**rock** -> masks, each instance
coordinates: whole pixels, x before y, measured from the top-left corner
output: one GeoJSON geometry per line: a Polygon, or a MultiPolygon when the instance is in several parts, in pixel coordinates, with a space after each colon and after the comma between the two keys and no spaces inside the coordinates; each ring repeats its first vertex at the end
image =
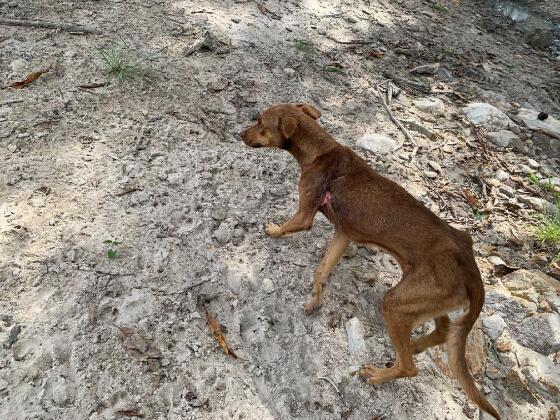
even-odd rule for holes
{"type": "Polygon", "coordinates": [[[501,129],[513,126],[516,124],[501,110],[487,103],[469,103],[463,110],[468,120],[473,124],[482,126],[487,129],[501,129]]]}
{"type": "Polygon", "coordinates": [[[16,324],[12,326],[8,335],[4,343],[4,348],[6,349],[10,349],[17,340],[18,336],[22,330],[21,326],[16,324]]]}
{"type": "Polygon", "coordinates": [[[438,173],[434,171],[425,171],[423,172],[425,176],[431,179],[434,179],[439,177],[438,173]]]}
{"type": "Polygon", "coordinates": [[[399,145],[397,141],[387,136],[379,134],[365,134],[357,140],[357,145],[370,151],[374,153],[387,154],[396,149],[399,145]]]}
{"type": "Polygon", "coordinates": [[[525,401],[531,404],[535,405],[539,404],[539,398],[532,389],[529,385],[526,379],[515,370],[510,370],[507,375],[503,378],[502,383],[508,394],[511,395],[519,402],[525,401]]]}
{"type": "MultiPolygon", "coordinates": [[[[513,349],[513,344],[511,339],[508,334],[501,334],[495,341],[495,347],[497,351],[503,353],[509,352],[513,349]]],[[[505,327],[505,322],[504,325],[505,327]]]]}
{"type": "Polygon", "coordinates": [[[441,80],[445,82],[449,82],[453,80],[454,78],[452,74],[449,70],[444,67],[440,67],[438,71],[436,73],[436,77],[440,80],[441,80]]]}
{"type": "Polygon", "coordinates": [[[214,232],[214,236],[219,243],[223,244],[227,243],[230,239],[232,235],[232,230],[230,226],[226,222],[222,222],[218,228],[214,232]]]}
{"type": "Polygon", "coordinates": [[[501,282],[510,290],[520,290],[527,289],[532,286],[538,293],[543,295],[550,292],[560,294],[560,282],[544,273],[541,271],[533,269],[519,269],[503,277],[501,282]]]}
{"type": "Polygon", "coordinates": [[[284,68],[283,71],[288,77],[293,77],[296,73],[296,71],[294,69],[290,68],[284,68]]]}
{"type": "Polygon", "coordinates": [[[539,120],[538,118],[539,112],[534,110],[525,108],[521,108],[519,111],[518,116],[529,129],[543,133],[547,134],[549,136],[560,140],[560,121],[550,116],[544,120],[539,120]]]}
{"type": "Polygon", "coordinates": [[[530,206],[534,209],[538,211],[553,215],[559,215],[560,211],[556,205],[538,197],[533,197],[519,196],[518,199],[519,202],[530,206]]]}
{"type": "Polygon", "coordinates": [[[495,173],[495,178],[501,182],[506,181],[508,178],[509,180],[510,175],[509,173],[501,169],[498,169],[495,173]]]}
{"type": "Polygon", "coordinates": [[[482,320],[482,328],[485,334],[493,341],[494,341],[501,335],[503,331],[506,327],[506,324],[504,320],[499,314],[496,313],[492,315],[483,319],[482,320]]]}
{"type": "Polygon", "coordinates": [[[434,141],[437,137],[436,133],[420,124],[414,120],[410,119],[404,119],[400,121],[409,129],[423,135],[428,138],[434,141]]]}
{"type": "Polygon", "coordinates": [[[440,174],[443,172],[442,168],[437,162],[433,161],[427,161],[428,165],[435,171],[440,174]]]}
{"type": "Polygon", "coordinates": [[[360,322],[358,318],[354,317],[349,320],[345,323],[346,328],[348,345],[348,349],[350,354],[350,357],[357,360],[361,360],[366,353],[366,344],[363,335],[363,329],[360,322]]]}
{"type": "Polygon", "coordinates": [[[540,164],[534,160],[533,159],[529,159],[528,158],[527,163],[531,168],[536,169],[540,167],[540,164]]]}
{"type": "Polygon", "coordinates": [[[546,300],[551,308],[552,309],[557,312],[560,312],[560,296],[557,294],[551,291],[547,292],[543,294],[546,300]]]}
{"type": "Polygon", "coordinates": [[[241,290],[242,286],[242,275],[238,271],[234,271],[231,267],[228,267],[226,274],[226,284],[229,289],[235,294],[239,294],[241,290]]]}
{"type": "Polygon", "coordinates": [[[522,348],[517,351],[517,356],[521,370],[530,385],[541,393],[545,393],[550,395],[557,399],[560,397],[560,367],[548,358],[531,350],[522,348]]]}
{"type": "Polygon", "coordinates": [[[555,37],[553,31],[549,30],[541,29],[537,29],[527,34],[527,42],[531,47],[541,49],[545,49],[552,45],[555,37]]]}
{"type": "Polygon", "coordinates": [[[438,98],[422,98],[420,99],[414,100],[413,104],[417,108],[422,111],[429,113],[438,115],[444,113],[445,107],[443,101],[438,98]]]}
{"type": "Polygon", "coordinates": [[[440,64],[438,63],[434,63],[430,64],[427,64],[416,67],[410,70],[410,73],[415,74],[429,75],[433,75],[437,73],[440,68],[440,64]]]}
{"type": "Polygon", "coordinates": [[[500,130],[496,131],[487,133],[487,137],[489,141],[490,141],[494,144],[499,147],[508,147],[514,141],[520,139],[517,135],[512,132],[508,130],[500,130]]]}
{"type": "Polygon", "coordinates": [[[268,294],[270,294],[274,292],[275,290],[275,286],[273,282],[270,278],[265,278],[264,280],[263,278],[262,287],[264,292],[268,294]]]}
{"type": "Polygon", "coordinates": [[[12,143],[8,145],[7,148],[9,152],[14,153],[16,152],[18,148],[16,144],[12,143]]]}

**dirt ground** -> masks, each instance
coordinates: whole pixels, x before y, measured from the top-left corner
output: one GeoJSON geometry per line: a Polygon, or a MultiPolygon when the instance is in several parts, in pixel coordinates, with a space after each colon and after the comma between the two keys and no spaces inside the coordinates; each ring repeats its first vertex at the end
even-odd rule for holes
{"type": "MultiPolygon", "coordinates": [[[[149,419],[456,419],[481,417],[452,377],[446,374],[444,353],[436,349],[416,357],[420,375],[372,388],[351,374],[360,363],[387,364],[394,356],[379,308],[381,297],[399,278],[399,269],[390,256],[353,245],[331,278],[322,310],[309,317],[303,311],[312,276],[333,231],[321,215],[311,231],[276,241],[264,235],[263,223],[288,219],[297,205],[297,164],[285,151],[248,149],[238,135],[267,105],[280,102],[311,102],[322,110],[321,124],[341,142],[357,150],[378,171],[402,184],[441,218],[473,233],[478,260],[489,290],[501,285],[497,270],[524,267],[558,276],[552,250],[538,240],[535,230],[542,216],[527,196],[553,202],[555,193],[528,182],[528,175],[558,177],[560,140],[516,126],[520,141],[504,150],[486,141],[484,130],[471,127],[461,108],[472,101],[494,104],[514,120],[520,106],[560,116],[560,60],[553,49],[538,49],[526,44],[529,29],[506,18],[490,2],[433,0],[257,1],[166,0],[57,2],[0,0],[3,18],[80,24],[103,32],[97,35],[0,24],[0,391],[0,419],[106,419],[142,416],[149,419]],[[389,104],[396,117],[429,127],[432,139],[411,130],[415,144],[406,141],[375,95],[376,85],[390,78],[403,92],[389,104]],[[357,138],[370,133],[385,134],[399,143],[398,151],[377,155],[357,146],[357,138]],[[218,319],[238,360],[223,354],[205,321],[205,308],[218,319]],[[367,346],[367,354],[348,354],[347,321],[356,317],[367,346]],[[121,82],[102,60],[102,54],[113,51],[125,65],[121,82]],[[421,110],[413,101],[429,96],[439,98],[444,106],[435,113],[421,110]],[[7,87],[34,72],[51,68],[23,90],[7,87]],[[441,63],[436,75],[411,75],[408,70],[429,63],[441,63]]],[[[471,335],[482,351],[475,372],[478,385],[506,418],[552,419],[559,402],[560,382],[532,386],[532,364],[521,375],[522,363],[507,371],[490,338],[477,330],[471,335]],[[488,372],[493,363],[506,372],[502,377],[488,372]]],[[[550,374],[560,378],[556,345],[542,356],[550,374]]]]}

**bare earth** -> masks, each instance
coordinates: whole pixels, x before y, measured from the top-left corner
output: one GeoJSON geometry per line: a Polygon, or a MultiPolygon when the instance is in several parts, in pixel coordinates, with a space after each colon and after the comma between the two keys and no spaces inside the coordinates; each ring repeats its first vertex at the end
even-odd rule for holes
{"type": "Polygon", "coordinates": [[[0,249],[0,419],[106,419],[140,416],[150,419],[456,419],[481,417],[446,369],[445,352],[436,348],[416,357],[420,375],[373,388],[350,374],[363,362],[383,365],[392,361],[393,353],[378,306],[384,293],[399,280],[399,269],[390,256],[353,245],[331,278],[322,310],[310,317],[302,312],[313,274],[333,230],[321,215],[312,230],[278,241],[265,236],[263,223],[284,221],[296,209],[298,167],[285,151],[245,148],[238,135],[264,107],[277,102],[310,102],[322,109],[321,123],[341,142],[354,148],[380,172],[402,184],[441,218],[471,232],[489,296],[480,323],[471,334],[469,357],[477,383],[506,419],[557,419],[560,402],[560,299],[557,278],[556,252],[536,238],[543,203],[554,203],[555,193],[528,181],[529,172],[544,179],[558,177],[559,140],[528,129],[515,118],[520,106],[560,117],[560,62],[553,51],[535,49],[525,43],[527,33],[484,2],[435,0],[367,1],[172,1],[168,0],[55,2],[0,0],[2,18],[81,24],[104,32],[100,35],[0,25],[0,249]],[[462,108],[471,101],[495,104],[514,120],[519,141],[501,150],[468,123],[462,108]],[[375,96],[375,87],[389,77],[403,91],[389,106],[399,119],[410,120],[434,133],[433,140],[411,128],[414,144],[408,143],[375,96]],[[103,64],[98,49],[110,50],[112,41],[126,44],[122,60],[135,67],[132,78],[119,82],[103,64]],[[369,152],[355,143],[364,133],[386,134],[401,147],[386,154],[369,152]],[[205,308],[220,321],[229,344],[239,358],[228,357],[216,343],[205,320],[205,308]],[[51,65],[50,71],[19,91],[7,86],[51,65]],[[413,101],[429,96],[441,99],[443,108],[433,112],[420,109],[413,101]],[[409,69],[434,62],[441,65],[437,75],[411,75],[409,69]],[[506,321],[496,338],[484,319],[506,321]],[[349,335],[354,349],[365,341],[367,351],[349,353],[349,335]],[[399,77],[427,86],[430,93],[401,81],[399,77]],[[520,267],[537,271],[504,273],[520,267]],[[112,248],[105,240],[122,242],[112,248]],[[80,87],[107,82],[104,87],[80,87]]]}

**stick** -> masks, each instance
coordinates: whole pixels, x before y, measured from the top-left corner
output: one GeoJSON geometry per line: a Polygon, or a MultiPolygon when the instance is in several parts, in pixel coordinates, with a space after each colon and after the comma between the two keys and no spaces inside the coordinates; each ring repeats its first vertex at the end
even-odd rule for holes
{"type": "Polygon", "coordinates": [[[140,191],[141,189],[137,187],[134,187],[116,194],[115,193],[115,197],[120,197],[128,194],[133,192],[140,191]]]}
{"type": "Polygon", "coordinates": [[[381,101],[384,107],[388,113],[391,119],[398,127],[403,133],[405,137],[410,143],[414,144],[414,141],[412,137],[408,131],[402,124],[394,115],[389,108],[384,98],[379,89],[377,86],[376,91],[377,89],[377,94],[381,101]]]}
{"type": "Polygon", "coordinates": [[[332,379],[331,379],[327,377],[319,377],[317,378],[326,381],[330,384],[331,384],[338,394],[339,395],[341,395],[341,393],[340,391],[332,379]]]}
{"type": "Polygon", "coordinates": [[[77,25],[73,25],[61,23],[57,23],[37,21],[29,21],[12,19],[8,19],[0,18],[0,25],[14,26],[31,27],[53,29],[61,30],[69,32],[82,33],[88,33],[100,35],[102,32],[96,29],[85,27],[77,25]]]}
{"type": "Polygon", "coordinates": [[[376,42],[375,40],[358,40],[342,41],[332,37],[328,37],[328,38],[337,43],[347,45],[365,45],[372,44],[376,42]]]}

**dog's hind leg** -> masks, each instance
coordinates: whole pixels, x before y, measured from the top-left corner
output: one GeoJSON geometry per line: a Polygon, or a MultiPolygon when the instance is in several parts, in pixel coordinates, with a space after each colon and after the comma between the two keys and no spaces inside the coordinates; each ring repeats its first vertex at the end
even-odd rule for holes
{"type": "Polygon", "coordinates": [[[327,282],[329,276],[342,257],[344,251],[350,242],[348,238],[339,231],[336,231],[330,245],[314,275],[312,293],[304,309],[309,314],[316,310],[322,303],[324,288],[327,282]]]}
{"type": "Polygon", "coordinates": [[[429,334],[418,338],[412,341],[412,352],[415,354],[420,353],[426,350],[427,348],[439,345],[445,343],[449,329],[450,323],[450,319],[447,315],[443,315],[434,319],[435,323],[435,330],[429,334]]]}

